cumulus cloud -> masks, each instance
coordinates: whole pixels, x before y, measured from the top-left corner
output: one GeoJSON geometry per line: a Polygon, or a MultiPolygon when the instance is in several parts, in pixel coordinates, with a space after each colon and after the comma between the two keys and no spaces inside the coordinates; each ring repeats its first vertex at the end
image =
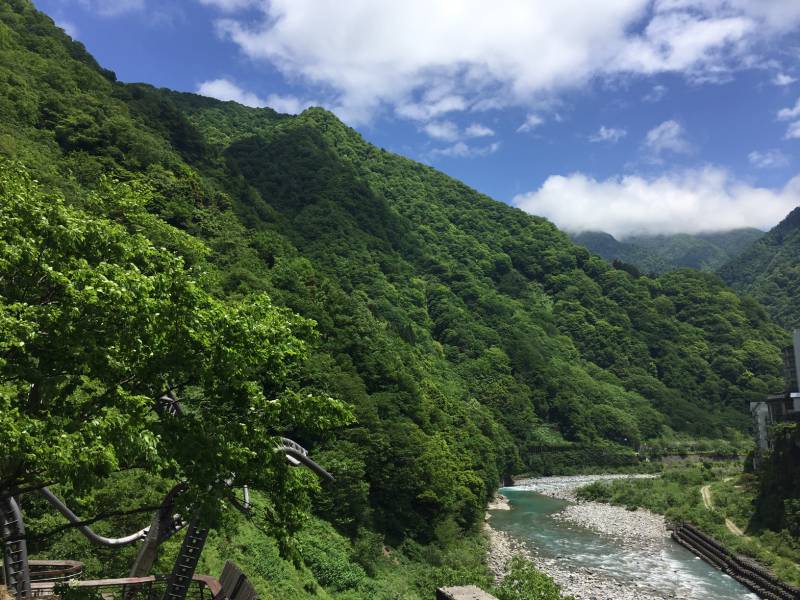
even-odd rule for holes
{"type": "MultiPolygon", "coordinates": [[[[800,2],[733,0],[609,0],[590,2],[583,0],[496,0],[490,11],[482,0],[452,2],[420,0],[387,3],[368,0],[253,0],[263,15],[258,19],[232,16],[218,21],[218,30],[252,59],[268,61],[289,77],[304,79],[330,94],[335,106],[353,121],[369,119],[375,112],[386,108],[411,118],[436,118],[446,110],[468,110],[501,105],[534,106],[537,101],[595,78],[641,74],[680,73],[696,79],[715,79],[740,68],[752,67],[757,52],[800,24],[800,2]]],[[[205,0],[223,8],[241,4],[245,0],[205,0]]]]}
{"type": "Polygon", "coordinates": [[[660,101],[666,94],[668,90],[666,86],[660,84],[655,86],[642,98],[644,102],[654,103],[660,101]]]}
{"type": "Polygon", "coordinates": [[[451,121],[444,121],[440,122],[432,122],[427,124],[423,127],[423,131],[432,138],[445,141],[454,141],[460,138],[460,133],[457,125],[451,121]]]}
{"type": "Polygon", "coordinates": [[[494,130],[484,125],[477,123],[473,123],[465,129],[465,136],[474,138],[495,136],[494,130]]]}
{"type": "Polygon", "coordinates": [[[99,16],[106,17],[114,17],[129,13],[143,10],[145,7],[145,0],[79,0],[81,5],[87,10],[99,16]]]}
{"type": "Polygon", "coordinates": [[[544,119],[536,114],[527,114],[526,120],[518,127],[517,132],[528,132],[532,131],[544,123],[544,119]]]}
{"type": "Polygon", "coordinates": [[[589,137],[589,141],[594,142],[606,142],[615,143],[627,135],[627,131],[620,128],[613,128],[601,126],[597,132],[589,137]]]}
{"type": "Polygon", "coordinates": [[[433,155],[460,156],[474,156],[480,154],[476,148],[464,143],[464,139],[490,137],[496,135],[493,129],[479,123],[474,123],[461,130],[457,124],[451,121],[433,121],[424,125],[422,129],[428,136],[436,140],[448,142],[458,142],[446,148],[435,150],[433,155]]]}
{"type": "Polygon", "coordinates": [[[287,95],[269,94],[263,104],[281,113],[292,114],[298,114],[309,107],[316,104],[313,102],[304,100],[292,95],[287,95]]]}
{"type": "Polygon", "coordinates": [[[68,35],[73,39],[77,39],[79,33],[79,29],[73,22],[61,19],[57,19],[56,24],[68,35]]]}
{"type": "Polygon", "coordinates": [[[686,137],[686,133],[682,125],[674,120],[668,120],[655,127],[647,132],[644,143],[645,148],[651,152],[655,157],[659,156],[665,152],[670,152],[678,154],[686,154],[690,153],[692,148],[686,137]]]}
{"type": "Polygon", "coordinates": [[[580,173],[549,177],[538,190],[516,196],[513,201],[515,205],[530,213],[545,216],[563,229],[573,231],[601,230],[620,238],[635,234],[653,234],[692,233],[727,230],[742,227],[771,228],[800,203],[800,176],[793,177],[782,189],[759,188],[737,180],[726,171],[718,168],[709,167],[650,179],[639,176],[625,176],[599,181],[580,173]]]}
{"type": "Polygon", "coordinates": [[[198,94],[214,98],[225,101],[233,101],[246,106],[255,107],[263,107],[267,102],[255,94],[244,90],[230,80],[223,78],[203,82],[198,86],[197,91],[198,94]]]}
{"type": "Polygon", "coordinates": [[[748,159],[751,165],[757,168],[778,168],[787,166],[789,163],[788,158],[779,150],[773,149],[763,152],[753,151],[748,154],[748,159]]]}
{"type": "MultiPolygon", "coordinates": [[[[779,110],[777,114],[778,120],[786,121],[787,120],[800,119],[800,98],[799,97],[793,107],[789,107],[779,110]]],[[[797,120],[789,124],[785,136],[786,139],[800,139],[800,120],[797,120]]]]}
{"type": "Polygon", "coordinates": [[[221,78],[202,82],[197,89],[198,94],[226,101],[233,101],[249,107],[269,107],[281,113],[297,114],[316,103],[304,100],[292,95],[269,94],[265,99],[242,88],[235,83],[225,78],[221,78]]]}
{"type": "Polygon", "coordinates": [[[794,119],[800,117],[800,97],[796,102],[793,107],[785,108],[778,111],[777,116],[778,120],[789,120],[794,119]]]}
{"type": "Polygon", "coordinates": [[[257,4],[257,0],[198,0],[201,4],[214,7],[225,12],[234,12],[257,4]]]}
{"type": "Polygon", "coordinates": [[[427,93],[423,101],[417,102],[405,102],[398,105],[395,110],[401,116],[414,120],[425,121],[450,112],[466,110],[467,106],[466,101],[460,96],[449,94],[434,99],[435,94],[427,93]]]}
{"type": "Polygon", "coordinates": [[[482,146],[478,146],[470,145],[462,141],[460,141],[444,148],[434,149],[430,154],[435,157],[438,156],[464,158],[470,158],[480,156],[484,156],[495,153],[500,147],[500,142],[496,142],[482,146]]]}
{"type": "Polygon", "coordinates": [[[782,73],[778,73],[772,80],[774,84],[780,86],[784,86],[789,85],[797,81],[795,77],[782,73]]]}

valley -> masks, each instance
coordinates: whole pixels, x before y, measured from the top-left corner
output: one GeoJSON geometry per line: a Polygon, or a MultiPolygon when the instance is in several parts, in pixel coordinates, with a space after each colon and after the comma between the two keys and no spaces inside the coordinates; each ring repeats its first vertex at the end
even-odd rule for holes
{"type": "MultiPolygon", "coordinates": [[[[419,600],[445,585],[477,584],[503,600],[519,600],[519,588],[540,586],[546,600],[560,597],[558,587],[584,598],[568,581],[572,568],[609,598],[666,589],[687,598],[746,598],[741,589],[683,550],[660,539],[647,549],[632,549],[573,521],[556,520],[566,501],[510,487],[511,511],[492,511],[490,526],[540,549],[533,566],[521,559],[508,582],[496,580],[484,515],[500,484],[526,473],[532,477],[619,472],[661,475],[589,485],[587,498],[689,518],[716,536],[719,510],[745,530],[732,547],[753,554],[787,581],[795,582],[798,511],[796,423],[777,427],[774,450],[760,472],[741,474],[753,451],[751,403],[785,390],[784,350],[796,325],[797,209],[766,235],[751,227],[719,235],[657,237],[618,241],[599,233],[572,238],[549,220],[491,198],[428,164],[382,149],[326,108],[310,106],[292,113],[122,80],[29,0],[6,0],[0,11],[0,501],[20,503],[31,560],[81,560],[84,580],[129,577],[138,552],[136,544],[111,549],[94,545],[49,506],[39,490],[51,489],[104,537],[143,529],[157,513],[204,532],[196,573],[220,574],[227,560],[235,561],[262,600],[419,600]],[[707,465],[676,475],[660,459],[688,454],[707,465]],[[332,478],[296,466],[284,449],[312,457],[332,478]],[[696,499],[672,494],[681,477],[691,480],[696,499]],[[739,457],[721,480],[711,459],[739,457]],[[699,483],[711,486],[714,510],[703,505],[699,483]],[[627,587],[621,565],[630,567],[636,592],[627,587]],[[746,546],[748,536],[760,538],[756,552],[746,546]],[[740,477],[748,495],[735,496],[740,477]]],[[[171,573],[183,535],[162,535],[152,573],[171,573]]]]}

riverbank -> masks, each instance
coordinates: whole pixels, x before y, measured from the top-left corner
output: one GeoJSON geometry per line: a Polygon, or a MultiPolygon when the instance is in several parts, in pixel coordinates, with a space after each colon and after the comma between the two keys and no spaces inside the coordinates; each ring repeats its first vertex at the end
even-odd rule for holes
{"type": "Polygon", "coordinates": [[[600,481],[609,481],[631,479],[650,479],[658,477],[658,474],[626,474],[604,474],[590,475],[556,476],[524,478],[514,480],[514,487],[520,489],[534,491],[548,496],[573,502],[577,500],[577,489],[589,484],[600,481]]]}
{"type": "Polygon", "coordinates": [[[515,488],[534,491],[552,497],[573,502],[553,518],[570,523],[622,540],[626,543],[639,546],[662,542],[669,537],[663,516],[643,509],[631,511],[623,507],[597,502],[578,502],[576,494],[579,488],[598,481],[609,481],[625,479],[651,479],[656,475],[624,474],[546,477],[523,479],[515,482],[515,488]]]}
{"type": "Polygon", "coordinates": [[[761,503],[762,483],[756,475],[743,472],[740,463],[722,464],[682,465],[665,469],[660,478],[649,480],[613,481],[606,484],[592,486],[580,495],[585,499],[623,506],[640,506],[661,514],[669,511],[673,520],[690,522],[715,539],[733,553],[751,557],[791,586],[800,587],[800,551],[797,544],[797,537],[793,537],[786,531],[772,531],[764,525],[765,514],[757,514],[756,509],[761,503]]]}
{"type": "Polygon", "coordinates": [[[540,570],[552,578],[561,588],[563,595],[572,596],[578,600],[664,600],[673,596],[669,596],[635,582],[625,582],[609,577],[598,571],[572,565],[558,558],[549,558],[538,555],[535,550],[506,532],[494,530],[488,521],[485,526],[489,541],[488,564],[495,577],[495,582],[500,582],[505,575],[508,564],[514,556],[521,556],[530,561],[540,570]]]}
{"type": "MultiPolygon", "coordinates": [[[[655,561],[662,560],[671,542],[662,516],[643,510],[629,511],[622,507],[593,502],[576,502],[576,489],[597,481],[624,479],[639,479],[653,475],[603,475],[526,478],[515,482],[514,489],[534,491],[547,496],[573,502],[551,516],[554,520],[563,522],[567,525],[590,530],[615,539],[626,552],[635,550],[634,554],[655,561]]],[[[586,567],[567,554],[560,556],[545,555],[529,545],[506,532],[491,528],[491,513],[487,513],[487,532],[489,539],[488,564],[497,578],[502,578],[507,563],[514,555],[520,555],[531,561],[537,568],[551,577],[560,585],[564,595],[571,595],[580,600],[664,600],[670,598],[695,597],[689,587],[684,588],[681,581],[670,582],[668,591],[658,584],[611,574],[603,569],[586,567]]],[[[507,500],[499,496],[490,505],[490,510],[502,510],[509,507],[507,500]]]]}

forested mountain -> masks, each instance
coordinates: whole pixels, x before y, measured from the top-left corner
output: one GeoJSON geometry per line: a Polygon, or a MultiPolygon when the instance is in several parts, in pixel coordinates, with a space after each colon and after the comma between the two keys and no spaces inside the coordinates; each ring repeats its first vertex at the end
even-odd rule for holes
{"type": "MultiPolygon", "coordinates": [[[[301,338],[309,359],[279,378],[295,400],[306,394],[341,399],[352,407],[355,421],[330,433],[283,412],[278,432],[299,439],[338,479],[314,498],[314,510],[346,536],[392,544],[446,542],[455,532],[472,530],[482,521],[485,502],[503,475],[547,466],[538,450],[551,447],[584,451],[584,460],[628,460],[641,444],[684,435],[722,439],[747,429],[746,401],[780,388],[782,331],[755,301],[737,296],[712,274],[680,269],[653,279],[619,270],[573,242],[549,222],[490,199],[434,169],[376,148],[326,110],[312,108],[295,117],[138,84],[122,84],[26,0],[13,0],[0,5],[0,152],[6,180],[0,192],[8,207],[25,207],[18,197],[53,197],[103,231],[118,222],[178,260],[206,294],[241,311],[260,292],[312,323],[263,309],[301,338]],[[109,190],[124,190],[122,202],[109,190]]],[[[0,364],[0,406],[7,416],[31,410],[10,387],[9,356],[30,366],[23,372],[14,371],[15,386],[40,383],[45,376],[35,368],[48,352],[41,342],[6,349],[0,364]]],[[[12,331],[7,315],[23,314],[34,302],[21,289],[0,299],[0,338],[12,331]]],[[[70,397],[94,390],[90,370],[60,392],[70,397]]],[[[37,221],[37,240],[60,239],[58,221],[37,221]]],[[[81,240],[58,246],[81,264],[81,240]]],[[[82,332],[53,330],[68,343],[79,344],[82,332]]],[[[162,347],[134,339],[131,346],[143,352],[162,347]]],[[[165,371],[181,356],[177,350],[163,355],[165,371]]],[[[19,239],[4,237],[11,258],[19,239]]],[[[134,277],[115,267],[106,277],[134,277]]],[[[262,394],[277,393],[269,377],[262,394]]],[[[86,265],[106,264],[94,253],[86,265]]],[[[291,358],[294,338],[284,336],[291,358]]],[[[313,563],[313,543],[303,556],[313,563]]],[[[129,468],[120,455],[115,467],[129,468]]]]}
{"type": "Polygon", "coordinates": [[[571,236],[574,242],[583,246],[609,261],[617,260],[634,266],[643,273],[652,273],[659,274],[679,268],[690,268],[712,272],[741,254],[763,235],[763,231],[753,228],[742,228],[728,231],[695,234],[643,235],[629,236],[620,241],[605,232],[582,232],[571,236]]]}
{"type": "Polygon", "coordinates": [[[764,305],[773,319],[788,329],[800,327],[800,300],[797,293],[800,288],[800,207],[793,210],[786,218],[755,243],[738,258],[727,263],[718,270],[718,274],[733,288],[739,292],[751,295],[764,305]]]}

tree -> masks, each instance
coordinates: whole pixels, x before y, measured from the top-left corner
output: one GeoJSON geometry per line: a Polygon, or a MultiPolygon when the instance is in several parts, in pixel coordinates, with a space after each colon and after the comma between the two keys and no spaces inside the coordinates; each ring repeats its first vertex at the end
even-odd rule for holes
{"type": "Polygon", "coordinates": [[[199,242],[147,214],[148,189],[140,185],[107,183],[99,193],[89,194],[81,207],[68,205],[57,194],[43,192],[24,169],[11,163],[0,164],[0,432],[0,494],[15,494],[57,482],[85,490],[109,473],[136,467],[189,483],[190,491],[182,497],[200,517],[213,522],[230,491],[227,482],[266,490],[272,504],[265,513],[268,521],[286,533],[298,519],[296,494],[304,476],[290,473],[283,455],[275,452],[276,435],[297,430],[318,432],[348,420],[349,411],[342,402],[287,388],[285,383],[304,358],[313,323],[274,306],[265,295],[250,296],[237,303],[220,301],[204,291],[199,270],[186,267],[178,249],[200,253],[199,242]],[[180,397],[182,415],[158,409],[159,399],[170,389],[180,397]],[[142,232],[149,231],[175,250],[156,247],[142,232]]]}
{"type": "Polygon", "coordinates": [[[571,596],[562,596],[560,586],[549,576],[537,570],[533,564],[520,556],[516,556],[512,559],[509,572],[496,590],[496,594],[499,600],[563,600],[575,599],[571,596]]]}

